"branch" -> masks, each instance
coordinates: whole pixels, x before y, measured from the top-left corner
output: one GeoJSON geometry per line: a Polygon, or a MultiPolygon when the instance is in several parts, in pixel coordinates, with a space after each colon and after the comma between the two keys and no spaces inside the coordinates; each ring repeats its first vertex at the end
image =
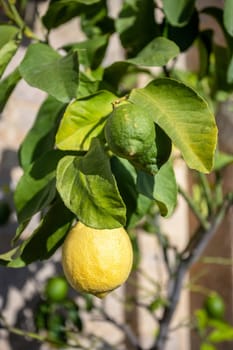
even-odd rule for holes
{"type": "Polygon", "coordinates": [[[176,272],[173,276],[168,283],[168,299],[169,303],[164,309],[163,313],[159,322],[160,327],[158,336],[150,350],[162,350],[166,341],[169,327],[179,299],[183,284],[183,281],[187,272],[192,264],[199,258],[205,248],[207,244],[214,235],[222,222],[233,201],[233,193],[232,193],[226,197],[220,210],[212,220],[208,229],[206,231],[201,225],[193,236],[180,256],[180,260],[177,265],[176,272]]]}
{"type": "Polygon", "coordinates": [[[47,342],[56,346],[63,347],[68,347],[78,349],[88,349],[78,344],[74,344],[76,345],[69,344],[62,341],[57,340],[57,341],[53,339],[54,340],[49,339],[49,337],[45,336],[32,332],[28,331],[18,328],[9,325],[4,316],[0,313],[0,328],[4,329],[10,333],[24,337],[36,340],[40,342],[47,342]]]}
{"type": "Polygon", "coordinates": [[[198,229],[189,242],[181,255],[184,261],[188,264],[188,268],[199,258],[206,247],[208,243],[212,238],[218,229],[231,205],[233,204],[233,193],[226,196],[223,202],[222,206],[216,214],[212,221],[208,230],[204,230],[201,228],[198,229]]]}
{"type": "Polygon", "coordinates": [[[202,216],[199,209],[196,205],[192,198],[179,186],[178,189],[179,193],[180,193],[187,203],[189,207],[200,223],[203,228],[207,230],[209,228],[209,224],[207,220],[202,216]]]}
{"type": "Polygon", "coordinates": [[[140,345],[138,340],[131,330],[128,326],[127,324],[120,323],[110,316],[103,308],[99,309],[100,313],[101,313],[105,320],[111,323],[123,332],[127,338],[134,348],[136,350],[143,350],[143,349],[140,345]]]}

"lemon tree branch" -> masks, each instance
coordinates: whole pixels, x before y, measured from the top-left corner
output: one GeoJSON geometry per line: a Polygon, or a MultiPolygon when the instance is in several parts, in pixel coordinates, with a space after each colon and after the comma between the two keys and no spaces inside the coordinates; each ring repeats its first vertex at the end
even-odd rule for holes
{"type": "Polygon", "coordinates": [[[158,336],[150,350],[162,350],[167,339],[170,323],[174,314],[179,299],[183,284],[183,282],[187,272],[193,263],[197,261],[201,255],[210,240],[216,233],[230,207],[233,203],[233,193],[230,193],[225,199],[222,206],[219,210],[215,217],[210,220],[210,225],[208,229],[204,229],[201,224],[183,251],[180,255],[180,259],[177,265],[176,270],[173,276],[168,283],[168,303],[165,307],[162,315],[159,321],[159,332],[158,336]]]}

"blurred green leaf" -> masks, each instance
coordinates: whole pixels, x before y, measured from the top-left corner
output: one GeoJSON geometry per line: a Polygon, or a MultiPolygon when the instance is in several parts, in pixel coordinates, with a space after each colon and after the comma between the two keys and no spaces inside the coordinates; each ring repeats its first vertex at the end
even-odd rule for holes
{"type": "Polygon", "coordinates": [[[26,170],[31,163],[48,151],[54,149],[55,139],[55,135],[58,128],[59,122],[65,109],[66,105],[61,102],[50,96],[45,99],[38,112],[35,120],[33,125],[27,134],[20,147],[19,154],[20,161],[20,165],[26,170]]]}
{"type": "Polygon", "coordinates": [[[232,17],[233,11],[233,1],[231,0],[225,0],[224,3],[223,20],[224,25],[228,33],[232,36],[233,36],[233,15],[232,17]]]}
{"type": "Polygon", "coordinates": [[[201,344],[200,349],[201,350],[216,350],[216,347],[208,343],[205,342],[201,344]]]}
{"type": "Polygon", "coordinates": [[[17,34],[19,33],[19,29],[16,27],[11,25],[5,24],[1,24],[0,27],[1,36],[0,37],[0,49],[10,41],[16,38],[17,34]]]}
{"type": "Polygon", "coordinates": [[[212,168],[216,171],[218,171],[229,165],[233,163],[233,155],[229,154],[219,151],[218,150],[215,154],[214,164],[214,168],[212,168]]]}
{"type": "Polygon", "coordinates": [[[0,48],[0,77],[1,77],[5,70],[8,64],[12,58],[15,54],[18,48],[18,43],[14,40],[9,40],[5,45],[0,48]]]}
{"type": "Polygon", "coordinates": [[[86,293],[82,295],[84,296],[83,297],[85,301],[85,308],[87,312],[90,312],[94,307],[93,295],[86,293]]]}
{"type": "Polygon", "coordinates": [[[16,268],[25,266],[35,261],[49,259],[60,246],[63,242],[66,234],[69,230],[71,226],[74,216],[65,206],[61,200],[57,199],[50,208],[41,221],[38,227],[34,231],[30,237],[23,241],[23,242],[18,248],[14,255],[8,263],[7,266],[16,268]]]}
{"type": "Polygon", "coordinates": [[[53,150],[44,154],[39,158],[31,165],[28,168],[20,179],[17,185],[14,195],[14,199],[19,223],[22,223],[26,221],[31,219],[32,216],[41,210],[46,208],[55,197],[56,191],[56,181],[55,177],[56,173],[56,167],[60,159],[64,156],[63,152],[57,150],[53,150]]]}
{"type": "Polygon", "coordinates": [[[81,19],[81,28],[88,38],[92,38],[106,34],[111,34],[115,31],[114,24],[114,20],[108,16],[108,10],[107,1],[105,0],[99,0],[97,4],[93,4],[93,6],[86,7],[82,12],[80,17],[81,19]]]}
{"type": "Polygon", "coordinates": [[[126,60],[129,62],[137,65],[148,66],[162,66],[167,64],[169,60],[175,57],[179,54],[179,48],[174,42],[167,39],[163,37],[158,37],[154,39],[151,42],[139,52],[136,57],[126,60]]]}
{"type": "Polygon", "coordinates": [[[153,176],[143,172],[142,171],[138,172],[137,183],[137,187],[139,192],[143,194],[149,198],[155,200],[159,208],[161,215],[166,217],[170,216],[173,212],[176,206],[177,202],[177,186],[175,177],[173,169],[171,163],[167,162],[160,168],[157,174],[153,176]]]}
{"type": "Polygon", "coordinates": [[[207,313],[205,309],[200,309],[195,311],[195,316],[197,328],[201,335],[207,329],[208,325],[208,317],[207,313]]]}
{"type": "Polygon", "coordinates": [[[100,143],[98,139],[94,139],[89,151],[85,156],[81,158],[73,156],[66,156],[59,162],[57,172],[57,188],[65,204],[85,225],[99,229],[120,227],[125,225],[126,215],[126,208],[118,190],[116,182],[111,171],[109,159],[100,143]]]}
{"type": "Polygon", "coordinates": [[[65,56],[60,56],[57,51],[53,50],[50,46],[40,43],[30,44],[27,50],[24,58],[20,65],[19,69],[22,76],[27,82],[28,84],[44,91],[60,101],[66,103],[77,96],[79,77],[79,65],[77,52],[74,51],[65,56]]]}
{"type": "MultiPolygon", "coordinates": [[[[0,82],[0,113],[2,112],[13,90],[21,78],[18,68],[17,68],[6,77],[2,80],[0,82]]],[[[1,118],[1,114],[0,116],[1,118]]]]}
{"type": "Polygon", "coordinates": [[[117,33],[119,34],[122,45],[126,50],[128,57],[133,57],[139,53],[156,35],[158,31],[157,26],[154,19],[154,0],[124,0],[122,8],[115,23],[117,33]]]}
{"type": "Polygon", "coordinates": [[[136,185],[136,181],[137,175],[135,168],[126,160],[121,158],[113,157],[111,159],[111,168],[114,175],[116,179],[118,188],[126,206],[127,213],[126,214],[127,219],[126,224],[126,228],[134,227],[138,222],[147,212],[151,204],[151,200],[142,194],[138,192],[136,185]]]}
{"type": "Polygon", "coordinates": [[[93,5],[96,6],[94,5],[102,0],[51,0],[49,4],[46,14],[42,17],[43,23],[49,31],[50,30],[57,27],[75,17],[86,11],[93,11],[93,5]]]}
{"type": "Polygon", "coordinates": [[[161,307],[163,307],[167,305],[168,303],[169,302],[165,299],[161,297],[158,297],[156,298],[149,304],[148,309],[152,312],[156,311],[157,310],[161,307]]]}
{"type": "Polygon", "coordinates": [[[165,13],[166,19],[167,17],[168,22],[175,26],[180,27],[178,26],[183,26],[188,23],[191,16],[194,10],[195,6],[195,0],[175,0],[177,1],[171,0],[163,0],[163,8],[165,13]]]}
{"type": "Polygon", "coordinates": [[[216,329],[215,329],[209,334],[207,338],[209,342],[217,343],[227,341],[232,341],[233,339],[233,327],[223,322],[220,322],[220,320],[217,324],[216,322],[214,323],[212,322],[208,323],[212,326],[214,326],[215,324],[216,329]]]}
{"type": "Polygon", "coordinates": [[[182,52],[186,51],[193,43],[194,41],[197,37],[199,33],[199,16],[197,11],[195,10],[192,15],[188,22],[188,23],[181,27],[173,26],[169,24],[166,23],[167,29],[167,35],[168,39],[169,39],[176,43],[180,50],[182,52]]]}
{"type": "Polygon", "coordinates": [[[75,44],[69,45],[65,47],[66,50],[70,49],[79,51],[78,52],[79,60],[80,64],[81,64],[88,68],[95,69],[100,65],[102,61],[105,54],[108,43],[109,36],[107,35],[101,35],[75,44]]]}

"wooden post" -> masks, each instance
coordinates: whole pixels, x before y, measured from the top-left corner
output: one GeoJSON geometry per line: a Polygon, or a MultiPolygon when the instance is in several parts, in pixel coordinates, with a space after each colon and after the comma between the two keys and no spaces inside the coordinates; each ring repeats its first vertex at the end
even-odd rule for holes
{"type": "MultiPolygon", "coordinates": [[[[225,320],[233,326],[233,282],[232,265],[230,264],[223,265],[219,264],[206,264],[200,261],[192,269],[190,275],[190,280],[194,279],[198,276],[202,276],[197,280],[196,284],[202,286],[208,290],[213,290],[220,294],[224,300],[226,305],[226,309],[225,320]]],[[[215,236],[209,244],[203,255],[203,256],[222,257],[233,261],[233,208],[231,208],[223,223],[215,236]]],[[[221,104],[217,115],[217,122],[219,130],[219,146],[222,151],[233,154],[233,120],[232,103],[226,102],[221,104]]],[[[224,169],[222,173],[223,179],[223,189],[225,194],[233,190],[233,166],[231,165],[224,169]]],[[[191,293],[191,298],[190,302],[191,308],[191,312],[194,313],[196,309],[202,307],[204,295],[197,293],[191,293]]],[[[191,348],[195,350],[200,348],[200,340],[193,331],[191,334],[191,348]]],[[[225,342],[218,346],[218,350],[233,350],[233,342],[225,342]]],[[[190,227],[192,232],[195,225],[193,218],[190,218],[190,227]]]]}

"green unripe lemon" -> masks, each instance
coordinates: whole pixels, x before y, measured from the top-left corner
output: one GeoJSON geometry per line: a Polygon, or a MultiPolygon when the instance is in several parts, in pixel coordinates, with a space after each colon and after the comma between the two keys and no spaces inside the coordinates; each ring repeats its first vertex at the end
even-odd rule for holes
{"type": "Polygon", "coordinates": [[[112,152],[121,157],[129,160],[137,167],[153,173],[157,172],[156,158],[157,152],[155,141],[155,127],[153,119],[139,107],[129,102],[124,102],[117,107],[116,106],[108,119],[105,128],[105,137],[109,147],[112,152]]]}
{"type": "Polygon", "coordinates": [[[225,304],[222,298],[216,293],[211,293],[206,299],[204,303],[204,307],[210,318],[217,319],[222,319],[224,315],[225,311],[225,304]]]}
{"type": "Polygon", "coordinates": [[[52,301],[57,302],[64,300],[67,296],[68,292],[68,284],[64,277],[53,277],[48,280],[45,290],[45,294],[47,298],[48,299],[52,301]]]}

